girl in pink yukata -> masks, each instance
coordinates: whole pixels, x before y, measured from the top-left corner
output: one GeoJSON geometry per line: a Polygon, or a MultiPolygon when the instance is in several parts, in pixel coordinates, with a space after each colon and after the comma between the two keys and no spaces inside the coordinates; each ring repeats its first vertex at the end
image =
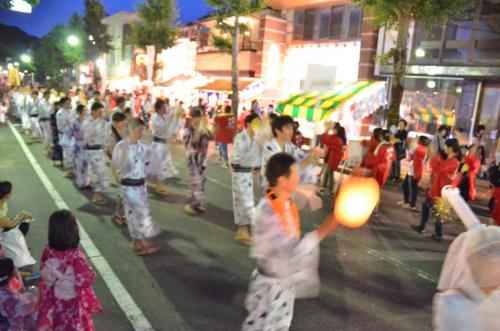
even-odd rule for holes
{"type": "Polygon", "coordinates": [[[43,253],[41,260],[40,305],[38,324],[39,330],[70,331],[89,331],[94,330],[92,314],[100,312],[102,308],[92,288],[96,275],[87,262],[84,254],[78,247],[80,241],[78,227],[75,217],[69,210],[60,210],[53,213],[49,220],[49,235],[48,244],[43,253]]]}
{"type": "Polygon", "coordinates": [[[0,331],[32,331],[36,330],[37,315],[38,307],[38,297],[36,291],[25,291],[22,281],[16,268],[12,260],[3,256],[0,260],[0,314],[3,318],[0,324],[0,331]]]}

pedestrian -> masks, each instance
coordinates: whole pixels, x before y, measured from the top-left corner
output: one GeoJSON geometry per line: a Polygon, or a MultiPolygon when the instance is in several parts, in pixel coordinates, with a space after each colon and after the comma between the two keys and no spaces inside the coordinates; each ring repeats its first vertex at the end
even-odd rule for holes
{"type": "Polygon", "coordinates": [[[18,271],[10,258],[0,257],[0,314],[6,321],[8,325],[0,325],[0,330],[19,331],[34,331],[38,329],[36,327],[38,314],[38,296],[36,290],[26,290],[18,271]]]}
{"type": "Polygon", "coordinates": [[[151,216],[148,202],[146,184],[146,178],[148,174],[147,168],[151,160],[152,148],[142,141],[145,129],[143,120],[132,118],[127,125],[128,137],[117,143],[113,151],[112,160],[112,169],[116,179],[120,184],[120,192],[123,202],[130,237],[132,238],[132,249],[138,256],[147,255],[155,253],[158,249],[152,244],[151,239],[160,233],[151,216]]]}
{"type": "Polygon", "coordinates": [[[153,138],[152,146],[154,155],[153,158],[155,161],[151,166],[151,171],[156,180],[156,193],[167,196],[168,192],[164,182],[165,179],[174,177],[178,175],[178,171],[173,163],[169,146],[169,139],[177,134],[171,130],[173,129],[172,123],[177,120],[167,103],[162,99],[157,99],[154,106],[155,112],[151,118],[151,126],[153,138]]]}
{"type": "Polygon", "coordinates": [[[253,174],[261,172],[262,154],[262,146],[255,138],[255,132],[252,126],[261,120],[257,114],[249,114],[245,120],[245,129],[236,135],[231,156],[232,180],[232,196],[234,217],[234,221],[238,229],[234,239],[245,245],[250,245],[250,225],[255,215],[254,179],[253,174]]]}
{"type": "Polygon", "coordinates": [[[318,295],[320,286],[318,273],[319,257],[319,243],[336,228],[337,223],[332,216],[327,217],[318,228],[301,237],[301,227],[299,213],[297,207],[293,201],[292,196],[296,190],[299,179],[298,165],[295,158],[286,153],[277,153],[270,158],[266,166],[265,175],[269,185],[265,196],[258,205],[256,214],[252,227],[252,242],[249,255],[256,261],[256,267],[251,276],[248,292],[245,303],[248,314],[242,326],[242,330],[246,331],[261,330],[289,330],[293,316],[295,298],[313,297],[318,295]]]}
{"type": "Polygon", "coordinates": [[[456,185],[458,186],[461,195],[465,201],[474,201],[476,194],[476,178],[480,170],[481,165],[481,161],[478,154],[479,150],[479,145],[471,145],[468,149],[467,146],[461,151],[463,156],[458,170],[459,174],[456,185]]]}
{"type": "Polygon", "coordinates": [[[221,159],[221,163],[222,168],[228,168],[229,164],[228,145],[233,142],[233,136],[235,132],[235,127],[233,113],[230,105],[226,105],[224,108],[224,112],[217,115],[214,120],[215,126],[215,140],[219,147],[219,151],[221,159]]]}
{"type": "Polygon", "coordinates": [[[444,160],[439,153],[431,160],[431,171],[433,175],[431,179],[431,186],[428,192],[425,200],[422,205],[422,209],[420,223],[418,226],[412,225],[412,228],[419,233],[424,233],[426,225],[430,215],[431,210],[434,211],[435,225],[435,233],[430,237],[438,241],[442,240],[442,221],[438,211],[435,210],[436,203],[441,197],[441,191],[444,186],[452,184],[457,175],[457,171],[459,167],[462,157],[459,144],[457,139],[453,138],[446,140],[445,145],[446,158],[444,160]]]}
{"type": "Polygon", "coordinates": [[[60,103],[61,102],[57,101],[53,103],[52,111],[50,115],[50,127],[52,139],[52,148],[49,155],[53,162],[53,166],[58,166],[56,165],[62,166],[63,151],[62,147],[59,143],[59,132],[57,126],[57,112],[60,107],[60,103]]]}
{"type": "Polygon", "coordinates": [[[30,120],[30,130],[32,137],[33,142],[41,142],[43,138],[43,134],[40,126],[39,117],[39,91],[33,91],[28,99],[26,103],[27,110],[29,114],[30,120]]]}
{"type": "Polygon", "coordinates": [[[428,152],[429,139],[425,136],[418,136],[418,141],[414,148],[410,151],[408,161],[408,172],[403,181],[402,186],[404,200],[397,203],[404,208],[416,211],[416,203],[418,195],[418,184],[423,174],[424,165],[428,152]]]}
{"type": "Polygon", "coordinates": [[[45,150],[48,155],[53,147],[53,141],[52,132],[50,124],[50,118],[52,107],[50,100],[51,94],[49,90],[47,90],[43,93],[43,97],[39,104],[39,114],[40,118],[39,119],[42,131],[45,144],[45,150]]]}
{"type": "Polygon", "coordinates": [[[185,130],[183,139],[186,151],[187,166],[191,183],[191,190],[184,209],[187,214],[194,215],[198,212],[205,212],[204,201],[204,188],[206,180],[207,156],[209,142],[212,137],[211,132],[207,129],[206,120],[200,108],[195,106],[190,113],[191,119],[189,125],[185,130]]]}
{"type": "MultiPolygon", "coordinates": [[[[112,155],[115,145],[119,142],[126,137],[126,116],[122,113],[115,113],[112,117],[112,123],[111,130],[108,134],[105,145],[106,154],[111,161],[112,155]]],[[[126,224],[126,217],[124,212],[123,201],[120,191],[118,191],[118,195],[116,204],[115,209],[113,213],[112,218],[118,225],[122,225],[126,224]]],[[[121,183],[117,182],[118,186],[121,183]]]]}
{"type": "MultiPolygon", "coordinates": [[[[278,117],[272,121],[272,129],[274,138],[268,142],[266,144],[263,149],[263,158],[262,165],[264,168],[269,159],[275,154],[284,152],[292,156],[299,164],[301,184],[316,184],[316,175],[312,166],[316,160],[317,156],[317,149],[312,149],[308,154],[292,143],[292,139],[294,132],[294,120],[289,116],[286,115],[278,117]]],[[[264,172],[262,174],[264,188],[267,184],[264,172]]]]}
{"type": "Polygon", "coordinates": [[[329,123],[326,128],[325,133],[321,136],[320,141],[327,149],[327,167],[324,172],[321,192],[326,192],[333,195],[334,185],[334,173],[337,169],[344,156],[346,148],[346,136],[344,128],[336,123],[329,123]]]}
{"type": "Polygon", "coordinates": [[[395,141],[394,145],[395,155],[395,159],[392,164],[391,169],[390,177],[389,179],[395,182],[400,182],[401,178],[401,160],[406,159],[407,149],[407,143],[408,131],[406,130],[407,126],[406,120],[400,119],[398,123],[398,129],[394,136],[395,141]]]}
{"type": "Polygon", "coordinates": [[[63,97],[60,101],[60,108],[56,114],[56,118],[59,142],[62,148],[62,156],[63,168],[65,172],[64,176],[68,178],[73,178],[74,176],[73,170],[74,166],[74,149],[73,147],[74,141],[71,140],[70,132],[71,126],[72,121],[76,118],[76,110],[74,113],[71,109],[71,99],[67,97],[63,97]]]}
{"type": "Polygon", "coordinates": [[[90,187],[89,166],[84,154],[85,148],[84,134],[82,126],[87,116],[87,111],[85,106],[79,103],[76,108],[76,112],[78,117],[71,123],[71,131],[70,135],[74,141],[74,163],[75,183],[78,188],[83,189],[90,187]]]}
{"type": "Polygon", "coordinates": [[[92,185],[94,190],[94,194],[91,200],[95,205],[104,205],[105,201],[101,193],[104,190],[109,187],[109,182],[105,165],[104,154],[104,145],[110,130],[110,126],[108,122],[103,119],[103,112],[104,106],[100,103],[93,103],[91,110],[91,115],[83,124],[82,129],[84,137],[85,148],[84,152],[85,160],[88,164],[90,168],[90,173],[97,177],[95,181],[91,179],[92,185]]]}
{"type": "Polygon", "coordinates": [[[486,178],[487,171],[486,170],[486,151],[485,147],[486,141],[485,135],[486,137],[486,127],[482,124],[480,124],[477,129],[473,137],[472,142],[475,145],[477,145],[477,155],[480,161],[481,165],[481,167],[478,173],[478,177],[483,179],[486,178]]]}
{"type": "MultiPolygon", "coordinates": [[[[432,150],[436,150],[441,156],[442,159],[446,159],[447,156],[445,143],[447,138],[450,134],[450,127],[449,127],[445,125],[440,125],[436,134],[433,139],[434,148],[432,148],[432,150]]],[[[430,156],[433,157],[433,155],[430,156]]]]}
{"type": "Polygon", "coordinates": [[[29,96],[29,88],[24,88],[21,94],[19,101],[20,116],[21,122],[21,126],[23,130],[25,135],[27,135],[30,133],[31,125],[29,110],[30,110],[29,105],[30,101],[28,100],[32,97],[29,96]]]}
{"type": "Polygon", "coordinates": [[[45,247],[41,259],[41,280],[39,285],[40,291],[40,306],[38,318],[38,329],[43,330],[78,331],[90,331],[94,330],[92,314],[103,311],[101,305],[92,288],[96,275],[89,265],[84,254],[79,247],[80,238],[77,221],[73,213],[68,210],[59,210],[52,213],[49,220],[48,243],[45,247]]]}

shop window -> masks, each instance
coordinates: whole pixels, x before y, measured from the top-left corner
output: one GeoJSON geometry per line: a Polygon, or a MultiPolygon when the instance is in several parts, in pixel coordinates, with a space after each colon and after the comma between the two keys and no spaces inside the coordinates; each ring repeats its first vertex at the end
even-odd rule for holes
{"type": "Polygon", "coordinates": [[[445,40],[445,47],[443,51],[443,60],[451,62],[457,61],[462,62],[467,60],[468,52],[468,48],[470,44],[471,35],[472,29],[472,21],[451,21],[446,25],[445,40]]]}
{"type": "Polygon", "coordinates": [[[495,62],[499,62],[500,60],[498,55],[500,51],[500,18],[499,20],[500,12],[500,2],[493,0],[483,0],[481,8],[481,13],[479,19],[479,25],[476,34],[474,59],[482,62],[486,61],[495,62]]]}
{"type": "Polygon", "coordinates": [[[361,24],[362,14],[361,9],[358,7],[349,7],[349,17],[347,33],[347,38],[350,39],[354,39],[359,38],[361,28],[361,24]]]}
{"type": "Polygon", "coordinates": [[[293,39],[296,40],[301,40],[303,39],[304,27],[304,20],[305,12],[302,10],[298,10],[294,12],[294,18],[293,39]]]}
{"type": "Polygon", "coordinates": [[[321,9],[320,14],[320,18],[319,23],[320,21],[319,28],[319,39],[328,39],[329,37],[330,17],[330,8],[325,8],[327,9],[321,9]]]}
{"type": "Polygon", "coordinates": [[[315,8],[310,10],[306,10],[305,12],[304,21],[304,27],[303,40],[313,40],[315,27],[316,16],[316,12],[315,8]]]}
{"type": "Polygon", "coordinates": [[[343,25],[344,19],[344,13],[345,7],[343,6],[336,6],[331,8],[330,32],[330,38],[333,39],[341,39],[342,37],[342,32],[344,24],[343,25]]]}

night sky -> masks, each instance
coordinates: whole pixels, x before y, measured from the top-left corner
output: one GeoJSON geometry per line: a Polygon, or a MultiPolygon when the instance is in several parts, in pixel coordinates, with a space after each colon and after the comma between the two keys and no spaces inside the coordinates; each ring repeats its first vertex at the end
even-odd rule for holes
{"type": "MultiPolygon", "coordinates": [[[[32,14],[23,14],[0,9],[0,23],[17,26],[32,35],[40,37],[49,32],[57,24],[67,21],[74,11],[83,16],[84,10],[83,0],[41,0],[39,5],[34,8],[32,14]]],[[[210,7],[206,5],[205,0],[177,0],[177,5],[181,23],[187,23],[197,19],[205,15],[210,11],[210,7]]],[[[107,13],[111,15],[122,10],[129,11],[135,11],[134,8],[138,0],[101,0],[107,13]]]]}

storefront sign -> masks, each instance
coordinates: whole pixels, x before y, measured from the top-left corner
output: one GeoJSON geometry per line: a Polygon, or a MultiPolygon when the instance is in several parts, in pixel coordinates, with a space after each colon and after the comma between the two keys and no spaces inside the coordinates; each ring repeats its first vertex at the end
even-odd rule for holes
{"type": "Polygon", "coordinates": [[[303,90],[305,91],[318,92],[323,93],[332,90],[335,84],[336,72],[337,67],[331,66],[327,66],[315,64],[309,64],[306,78],[304,82],[303,90]]]}

